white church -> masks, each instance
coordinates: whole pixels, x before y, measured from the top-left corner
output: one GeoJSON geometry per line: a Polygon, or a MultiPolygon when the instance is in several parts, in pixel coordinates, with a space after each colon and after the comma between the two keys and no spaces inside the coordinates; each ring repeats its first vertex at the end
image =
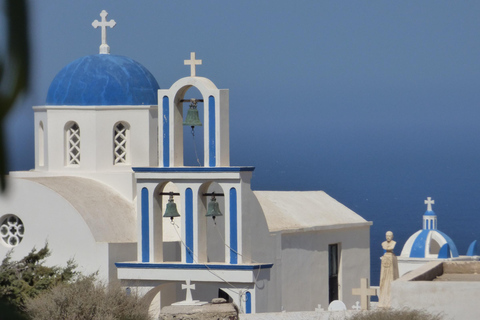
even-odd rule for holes
{"type": "Polygon", "coordinates": [[[35,134],[35,168],[29,171],[11,172],[7,178],[7,191],[0,195],[0,257],[13,249],[13,258],[18,259],[47,242],[52,252],[48,264],[63,265],[72,257],[84,273],[99,272],[99,278],[111,281],[119,279],[127,289],[139,291],[155,310],[184,300],[189,292],[194,300],[207,301],[222,296],[233,302],[245,313],[288,311],[312,311],[320,304],[325,307],[333,300],[341,300],[349,307],[359,298],[352,295],[352,288],[358,288],[361,278],[370,278],[370,223],[322,191],[252,191],[250,185],[254,167],[230,167],[229,149],[229,89],[219,89],[211,80],[198,76],[196,68],[203,63],[192,54],[183,63],[190,66],[190,75],[174,82],[169,89],[160,89],[153,75],[139,63],[127,57],[111,54],[105,33],[116,24],[102,10],[101,21],[95,20],[92,26],[101,28],[102,38],[100,53],[79,58],[61,69],[51,83],[45,105],[33,107],[35,134]],[[203,165],[184,166],[184,124],[195,132],[203,131],[203,141],[197,141],[204,151],[203,165]],[[191,88],[200,95],[191,101],[185,97],[191,88]],[[203,114],[202,122],[197,114],[203,114]]]}

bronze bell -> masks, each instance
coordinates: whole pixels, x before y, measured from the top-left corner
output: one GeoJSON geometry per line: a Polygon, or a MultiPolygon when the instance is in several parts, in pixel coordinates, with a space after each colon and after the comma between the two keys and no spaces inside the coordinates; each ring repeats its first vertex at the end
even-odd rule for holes
{"type": "Polygon", "coordinates": [[[214,195],[208,205],[208,209],[206,215],[206,217],[210,217],[211,216],[214,221],[217,216],[222,216],[222,214],[220,211],[218,202],[216,202],[216,199],[214,195]]]}
{"type": "Polygon", "coordinates": [[[202,124],[199,117],[199,114],[196,103],[197,103],[196,100],[192,99],[189,110],[188,110],[186,118],[184,123],[182,124],[185,126],[191,126],[192,128],[196,126],[202,126],[202,124]]]}
{"type": "Polygon", "coordinates": [[[163,216],[164,218],[168,218],[169,217],[173,222],[174,217],[179,217],[180,215],[178,212],[176,205],[174,202],[173,197],[173,195],[170,195],[166,208],[165,212],[163,216]]]}

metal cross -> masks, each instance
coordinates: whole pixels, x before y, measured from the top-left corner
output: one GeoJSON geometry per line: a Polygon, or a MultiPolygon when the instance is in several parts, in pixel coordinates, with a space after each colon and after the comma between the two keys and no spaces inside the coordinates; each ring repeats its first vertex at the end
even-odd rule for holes
{"type": "Polygon", "coordinates": [[[369,308],[370,296],[374,296],[377,295],[377,290],[374,288],[370,288],[368,284],[368,279],[366,278],[361,278],[361,284],[360,288],[353,288],[352,290],[352,294],[355,295],[360,295],[361,299],[361,309],[364,310],[368,310],[369,308]]]}
{"type": "Polygon", "coordinates": [[[186,290],[186,300],[184,301],[191,302],[193,301],[192,296],[191,290],[195,290],[195,284],[191,284],[190,280],[186,280],[186,284],[182,284],[182,290],[186,290]]]}
{"type": "Polygon", "coordinates": [[[108,27],[113,28],[116,24],[115,20],[113,20],[107,21],[106,18],[108,14],[104,9],[100,14],[101,18],[102,18],[100,23],[97,19],[91,23],[94,28],[101,27],[101,35],[102,43],[100,46],[100,54],[109,54],[110,52],[110,48],[107,44],[106,39],[106,28],[108,27]]]}
{"type": "Polygon", "coordinates": [[[190,60],[184,60],[184,65],[190,65],[191,69],[191,77],[195,77],[196,75],[196,65],[200,65],[202,64],[202,60],[195,60],[195,52],[191,52],[190,56],[190,60]]]}
{"type": "Polygon", "coordinates": [[[427,197],[427,200],[424,201],[425,204],[427,204],[427,211],[432,211],[432,206],[430,205],[435,204],[435,201],[430,198],[432,197],[427,197]]]}

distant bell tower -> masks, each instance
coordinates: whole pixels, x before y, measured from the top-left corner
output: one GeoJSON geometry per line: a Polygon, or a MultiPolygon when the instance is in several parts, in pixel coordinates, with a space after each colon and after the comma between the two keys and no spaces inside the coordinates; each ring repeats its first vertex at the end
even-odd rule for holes
{"type": "Polygon", "coordinates": [[[159,158],[159,167],[184,167],[183,129],[184,121],[183,103],[188,101],[184,99],[186,92],[192,87],[196,87],[202,96],[194,99],[193,104],[198,101],[203,102],[204,127],[204,167],[226,167],[230,166],[229,155],[229,91],[225,89],[218,89],[213,82],[206,78],[196,76],[196,66],[202,64],[202,60],[197,60],[193,51],[190,60],[185,60],[185,65],[190,65],[191,73],[189,77],[182,78],[173,84],[170,89],[158,90],[159,110],[158,124],[159,158]]]}
{"type": "Polygon", "coordinates": [[[437,228],[437,217],[433,210],[432,209],[432,205],[436,202],[430,198],[432,197],[427,197],[427,200],[424,201],[425,204],[427,204],[427,210],[423,216],[423,229],[432,230],[436,230],[437,228]]]}

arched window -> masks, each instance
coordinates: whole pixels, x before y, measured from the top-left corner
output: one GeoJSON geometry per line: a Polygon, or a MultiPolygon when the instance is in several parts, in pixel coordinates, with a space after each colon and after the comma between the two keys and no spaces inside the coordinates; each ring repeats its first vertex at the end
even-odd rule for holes
{"type": "Polygon", "coordinates": [[[67,150],[67,165],[80,165],[80,130],[78,125],[76,122],[72,122],[67,128],[66,132],[67,150]]]}
{"type": "Polygon", "coordinates": [[[38,129],[38,165],[40,166],[44,166],[45,160],[45,145],[44,128],[43,123],[44,122],[40,121],[38,129]]]}
{"type": "Polygon", "coordinates": [[[127,146],[128,140],[128,135],[129,127],[127,123],[120,122],[115,125],[114,130],[114,151],[113,155],[114,159],[114,164],[124,164],[128,163],[128,144],[127,146]]]}

